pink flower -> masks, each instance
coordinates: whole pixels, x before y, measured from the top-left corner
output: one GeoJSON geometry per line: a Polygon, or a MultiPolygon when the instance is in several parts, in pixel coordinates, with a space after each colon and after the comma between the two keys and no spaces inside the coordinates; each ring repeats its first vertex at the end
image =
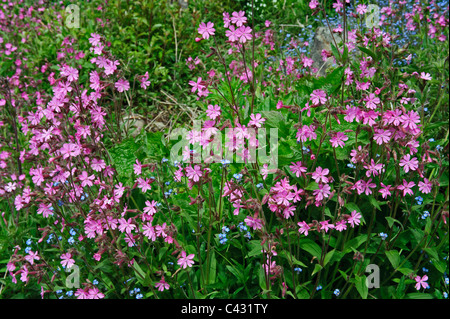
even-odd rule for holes
{"type": "Polygon", "coordinates": [[[390,140],[392,134],[390,131],[381,129],[376,129],[374,134],[373,138],[378,145],[380,145],[384,143],[388,143],[390,140]]]}
{"type": "Polygon", "coordinates": [[[250,227],[254,230],[260,229],[264,226],[262,226],[262,222],[259,218],[255,218],[250,216],[247,216],[244,220],[244,221],[248,227],[250,227]]]}
{"type": "Polygon", "coordinates": [[[79,145],[71,143],[65,143],[60,150],[60,154],[64,157],[62,158],[65,159],[71,157],[75,157],[81,154],[81,152],[82,148],[79,145]]]}
{"type": "Polygon", "coordinates": [[[136,159],[136,163],[134,165],[133,164],[134,172],[136,175],[140,175],[142,172],[142,164],[138,161],[140,160],[136,159]]]}
{"type": "Polygon", "coordinates": [[[414,194],[411,188],[415,186],[415,183],[412,181],[408,183],[404,178],[403,180],[403,184],[398,186],[397,187],[398,190],[403,190],[403,196],[407,196],[405,195],[408,194],[412,196],[414,194]]]}
{"type": "Polygon", "coordinates": [[[367,6],[364,4],[359,4],[356,9],[356,12],[360,15],[362,15],[366,13],[367,11],[367,6]]]}
{"type": "Polygon", "coordinates": [[[152,216],[157,212],[156,207],[158,203],[154,200],[151,201],[153,202],[147,201],[145,203],[146,207],[144,207],[143,212],[152,216]]]}
{"type": "Polygon", "coordinates": [[[407,174],[411,169],[411,171],[415,171],[418,167],[419,162],[418,161],[416,157],[415,157],[411,159],[411,158],[410,154],[407,154],[401,159],[399,164],[404,170],[407,174]]]}
{"type": "Polygon", "coordinates": [[[103,169],[106,168],[106,164],[103,159],[99,159],[95,158],[92,160],[91,167],[94,171],[99,172],[103,169]]]}
{"type": "Polygon", "coordinates": [[[161,291],[167,290],[171,287],[170,286],[167,282],[166,283],[164,277],[162,277],[162,278],[159,282],[155,284],[155,288],[159,289],[157,290],[163,292],[161,291]]]}
{"type": "Polygon", "coordinates": [[[328,183],[328,178],[325,176],[329,174],[329,169],[326,169],[328,168],[322,169],[320,166],[316,168],[315,172],[312,173],[312,177],[317,183],[321,182],[326,183],[328,183]]]}
{"type": "Polygon", "coordinates": [[[248,124],[250,126],[252,125],[258,128],[260,128],[262,123],[264,123],[266,119],[262,117],[260,113],[255,114],[257,115],[251,114],[250,117],[251,119],[248,124]]]}
{"type": "Polygon", "coordinates": [[[391,185],[385,185],[382,183],[379,184],[383,187],[379,190],[379,194],[380,193],[382,194],[382,198],[385,199],[389,196],[391,196],[391,194],[390,189],[391,185]]]}
{"type": "Polygon", "coordinates": [[[71,268],[75,263],[74,259],[72,259],[72,257],[71,253],[62,254],[60,258],[62,259],[61,263],[63,267],[71,268]]]}
{"type": "Polygon", "coordinates": [[[229,41],[234,42],[238,41],[240,37],[241,33],[240,28],[237,28],[236,30],[235,26],[231,25],[229,28],[229,30],[226,30],[225,35],[228,37],[229,41]]]}
{"type": "Polygon", "coordinates": [[[369,165],[365,165],[363,166],[366,170],[367,168],[366,175],[368,177],[372,176],[370,175],[376,176],[381,172],[384,166],[385,165],[380,163],[376,164],[373,159],[371,159],[371,163],[369,165]]]}
{"type": "Polygon", "coordinates": [[[91,287],[88,291],[87,299],[103,299],[105,297],[104,294],[99,291],[98,288],[94,287],[92,289],[91,287]]]}
{"type": "Polygon", "coordinates": [[[238,28],[247,22],[247,18],[245,17],[245,13],[244,11],[241,11],[237,12],[233,12],[232,14],[231,21],[234,25],[235,23],[238,28]]]}
{"type": "Polygon", "coordinates": [[[317,198],[314,199],[318,202],[319,202],[325,198],[328,198],[331,193],[331,191],[330,193],[331,187],[327,184],[319,184],[319,188],[313,191],[313,195],[317,198]]]}
{"type": "Polygon", "coordinates": [[[239,41],[240,43],[244,43],[252,38],[252,30],[250,27],[246,26],[242,26],[238,29],[239,33],[239,41]]]}
{"type": "Polygon", "coordinates": [[[201,176],[202,176],[202,172],[200,167],[199,165],[195,165],[193,169],[190,165],[186,169],[186,175],[189,179],[195,181],[193,182],[198,182],[201,176]]]}
{"type": "Polygon", "coordinates": [[[308,231],[310,228],[310,226],[304,221],[297,223],[300,228],[299,227],[299,231],[300,233],[306,235],[304,236],[308,236],[308,231]]]}
{"type": "Polygon", "coordinates": [[[373,110],[377,108],[377,103],[378,105],[380,103],[380,99],[377,97],[376,97],[374,93],[370,93],[369,96],[364,99],[366,102],[366,107],[373,110]]]}
{"type": "Polygon", "coordinates": [[[414,130],[418,127],[416,123],[420,123],[420,117],[418,113],[414,111],[409,111],[408,113],[401,116],[400,119],[402,120],[404,129],[405,128],[409,128],[410,130],[414,130]]]}
{"type": "Polygon", "coordinates": [[[335,229],[339,231],[339,232],[343,232],[342,231],[347,229],[346,221],[345,220],[341,220],[341,221],[336,222],[335,229]]]}
{"type": "Polygon", "coordinates": [[[319,222],[320,226],[319,227],[320,230],[325,230],[325,233],[327,233],[329,229],[334,229],[335,227],[335,225],[331,224],[330,225],[328,220],[326,220],[324,221],[319,222]]]}
{"type": "Polygon", "coordinates": [[[416,283],[415,286],[416,290],[420,290],[421,286],[423,288],[429,288],[429,284],[426,281],[428,280],[428,276],[426,275],[422,276],[424,277],[416,276],[415,279],[416,283]]]}
{"type": "Polygon", "coordinates": [[[88,176],[88,173],[85,171],[83,171],[78,177],[81,182],[81,186],[83,187],[87,186],[89,187],[93,186],[93,182],[91,182],[95,179],[95,175],[88,176]]]}
{"type": "Polygon", "coordinates": [[[311,93],[310,98],[310,99],[314,105],[326,104],[327,99],[325,91],[321,90],[315,90],[311,93]]]}
{"type": "Polygon", "coordinates": [[[202,80],[202,78],[200,77],[198,77],[197,82],[191,81],[189,81],[189,85],[193,86],[193,89],[192,87],[191,91],[193,94],[196,90],[200,90],[204,88],[205,88],[205,86],[201,84],[202,80]]]}
{"type": "Polygon", "coordinates": [[[330,141],[333,147],[338,147],[339,145],[342,149],[345,145],[344,141],[346,141],[348,140],[348,137],[344,134],[341,132],[337,132],[336,135],[331,138],[330,141]]]}
{"type": "Polygon", "coordinates": [[[24,257],[26,261],[27,260],[32,266],[34,264],[34,260],[40,260],[40,257],[37,255],[37,251],[36,253],[30,250],[26,256],[24,257]]]}
{"type": "Polygon", "coordinates": [[[309,6],[313,11],[319,4],[318,0],[311,0],[309,4],[309,6]]]}
{"type": "Polygon", "coordinates": [[[130,218],[127,220],[123,219],[125,218],[120,218],[122,219],[119,219],[119,224],[120,224],[118,228],[123,234],[124,230],[127,234],[130,234],[132,230],[136,228],[136,224],[135,226],[132,222],[132,219],[130,218]]]}
{"type": "Polygon", "coordinates": [[[192,266],[194,263],[193,259],[195,255],[194,254],[186,255],[186,252],[184,251],[181,252],[181,257],[178,258],[177,264],[184,269],[185,269],[188,267],[192,267],[192,266]]]}
{"type": "Polygon", "coordinates": [[[212,120],[214,120],[221,115],[221,108],[217,105],[208,105],[208,108],[206,112],[207,116],[212,120]]]}
{"type": "Polygon", "coordinates": [[[130,85],[128,81],[124,79],[119,79],[115,84],[115,86],[119,92],[128,91],[130,89],[130,85]]]}
{"type": "Polygon", "coordinates": [[[432,79],[431,75],[429,73],[421,72],[420,77],[422,79],[427,81],[432,79]]]}
{"type": "Polygon", "coordinates": [[[296,177],[300,177],[300,175],[304,176],[305,178],[305,174],[307,170],[306,167],[302,166],[302,162],[300,161],[299,161],[295,163],[293,162],[290,163],[294,165],[289,166],[291,170],[295,175],[296,173],[296,177]]]}
{"type": "Polygon", "coordinates": [[[156,240],[156,235],[154,227],[152,226],[150,222],[147,222],[147,224],[142,226],[143,230],[143,235],[147,237],[149,240],[154,241],[156,240]]]}
{"type": "Polygon", "coordinates": [[[351,216],[347,220],[353,229],[355,226],[360,224],[361,214],[355,210],[353,212],[352,210],[351,216]]]}
{"type": "Polygon", "coordinates": [[[87,292],[83,289],[82,288],[78,288],[76,292],[74,294],[77,298],[78,299],[89,299],[89,295],[88,292],[87,292]]]}
{"type": "Polygon", "coordinates": [[[425,177],[423,182],[421,181],[418,183],[419,191],[425,194],[427,194],[431,192],[432,187],[432,183],[426,178],[425,177]]]}
{"type": "Polygon", "coordinates": [[[202,24],[201,22],[198,29],[198,33],[201,34],[204,39],[209,39],[210,34],[212,36],[215,34],[214,23],[208,21],[206,25],[203,21],[202,24]]]}

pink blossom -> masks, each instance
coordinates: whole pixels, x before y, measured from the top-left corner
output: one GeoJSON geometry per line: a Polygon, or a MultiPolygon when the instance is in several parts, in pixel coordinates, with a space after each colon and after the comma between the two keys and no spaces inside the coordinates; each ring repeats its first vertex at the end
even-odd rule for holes
{"type": "Polygon", "coordinates": [[[61,264],[63,267],[71,268],[75,263],[74,259],[72,259],[72,257],[71,253],[66,253],[62,255],[61,256],[60,258],[62,259],[61,264]]]}
{"type": "Polygon", "coordinates": [[[317,183],[321,182],[326,183],[328,183],[328,177],[325,176],[328,175],[330,171],[327,168],[323,169],[321,168],[323,167],[318,166],[315,171],[315,172],[312,173],[312,177],[317,183]]]}
{"type": "Polygon", "coordinates": [[[124,79],[119,79],[115,84],[115,86],[119,92],[129,91],[128,90],[130,89],[130,85],[128,81],[124,79]]]}
{"type": "Polygon", "coordinates": [[[198,33],[202,35],[203,39],[209,39],[209,37],[214,35],[215,34],[214,23],[208,21],[206,25],[203,21],[202,24],[201,22],[198,29],[198,33]]]}
{"type": "Polygon", "coordinates": [[[330,140],[332,147],[336,147],[340,146],[342,149],[345,145],[344,141],[347,141],[349,137],[341,132],[337,132],[330,140]]]}
{"type": "Polygon", "coordinates": [[[231,21],[234,25],[235,23],[237,27],[240,27],[247,22],[247,18],[245,17],[245,13],[244,11],[240,11],[238,12],[233,12],[232,14],[231,21]]]}
{"type": "Polygon", "coordinates": [[[429,284],[426,281],[428,280],[428,276],[426,275],[422,276],[424,277],[417,276],[414,278],[416,282],[415,286],[416,290],[420,290],[421,286],[423,288],[429,288],[429,284]]]}
{"type": "Polygon", "coordinates": [[[306,167],[302,166],[302,162],[300,161],[299,161],[295,163],[293,162],[290,163],[293,165],[289,166],[291,170],[296,176],[296,177],[300,177],[300,175],[304,176],[305,178],[305,174],[307,170],[306,167]]]}
{"type": "Polygon", "coordinates": [[[425,194],[427,194],[431,192],[432,187],[432,183],[426,178],[425,177],[423,182],[421,181],[418,183],[419,191],[425,194]]]}
{"type": "Polygon", "coordinates": [[[163,276],[162,279],[158,282],[155,284],[155,288],[157,288],[159,292],[160,291],[163,292],[161,291],[167,290],[171,287],[170,286],[165,280],[163,276]]]}
{"type": "Polygon", "coordinates": [[[403,196],[407,196],[405,195],[408,194],[412,196],[414,194],[411,188],[415,186],[415,183],[412,181],[408,183],[404,178],[403,180],[403,184],[397,186],[397,189],[402,190],[403,190],[403,196]]]}
{"type": "Polygon", "coordinates": [[[300,228],[299,227],[299,231],[300,233],[306,235],[304,236],[308,236],[308,232],[310,228],[310,226],[304,221],[297,223],[300,228]]]}
{"type": "Polygon", "coordinates": [[[351,215],[348,219],[347,221],[351,226],[353,229],[355,226],[360,224],[361,214],[355,210],[353,211],[352,211],[351,215]]]}
{"type": "Polygon", "coordinates": [[[195,165],[193,169],[192,166],[188,166],[186,169],[186,175],[189,179],[195,181],[193,182],[198,182],[202,176],[202,171],[199,165],[195,165]]]}
{"type": "Polygon", "coordinates": [[[411,169],[411,171],[415,171],[418,167],[419,162],[418,161],[416,157],[412,158],[411,158],[410,154],[407,154],[401,159],[399,165],[404,168],[405,173],[408,173],[411,169]]]}
{"type": "Polygon", "coordinates": [[[195,255],[193,254],[188,255],[187,256],[186,251],[182,251],[180,256],[177,262],[178,265],[184,269],[185,269],[188,267],[192,267],[192,266],[194,263],[193,259],[195,255]]]}

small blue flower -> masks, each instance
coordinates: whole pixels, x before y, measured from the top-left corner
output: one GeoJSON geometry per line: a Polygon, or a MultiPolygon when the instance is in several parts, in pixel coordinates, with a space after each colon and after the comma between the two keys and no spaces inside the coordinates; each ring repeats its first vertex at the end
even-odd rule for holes
{"type": "Polygon", "coordinates": [[[66,295],[70,297],[73,296],[73,291],[71,290],[69,291],[68,292],[67,290],[66,295]]]}
{"type": "Polygon", "coordinates": [[[251,234],[248,230],[247,233],[243,236],[249,239],[251,239],[251,234]]]}
{"type": "Polygon", "coordinates": [[[294,271],[298,273],[298,275],[301,271],[302,273],[302,268],[298,267],[296,267],[295,269],[294,267],[294,271]]]}
{"type": "Polygon", "coordinates": [[[97,279],[94,279],[92,283],[95,285],[99,285],[97,284],[99,283],[97,279]]]}
{"type": "Polygon", "coordinates": [[[427,273],[429,270],[424,267],[423,266],[422,271],[425,273],[427,273]]]}
{"type": "Polygon", "coordinates": [[[322,289],[323,287],[320,285],[318,285],[316,289],[318,291],[322,289]]]}
{"type": "Polygon", "coordinates": [[[445,284],[448,285],[449,285],[449,279],[447,276],[444,280],[445,284]]]}
{"type": "Polygon", "coordinates": [[[430,215],[429,211],[424,211],[424,212],[421,217],[423,219],[425,219],[430,216],[430,215]]]}
{"type": "Polygon", "coordinates": [[[386,239],[388,236],[388,234],[381,232],[380,234],[379,232],[379,236],[383,239],[381,240],[386,240],[386,239]]]}
{"type": "Polygon", "coordinates": [[[168,159],[166,158],[162,158],[162,161],[160,162],[164,163],[168,162],[168,159]]]}
{"type": "Polygon", "coordinates": [[[28,253],[31,249],[31,247],[26,247],[25,249],[25,253],[28,254],[28,253]]]}
{"type": "Polygon", "coordinates": [[[222,232],[228,233],[230,230],[227,226],[223,226],[222,228],[222,232]]]}
{"type": "Polygon", "coordinates": [[[339,289],[335,289],[333,293],[334,295],[339,296],[340,292],[340,290],[339,289]]]}
{"type": "Polygon", "coordinates": [[[70,237],[68,240],[68,243],[72,245],[73,243],[74,245],[75,239],[74,241],[74,237],[70,237]]]}
{"type": "Polygon", "coordinates": [[[58,294],[60,294],[64,291],[60,290],[57,290],[56,293],[58,294]]]}
{"type": "Polygon", "coordinates": [[[72,227],[69,232],[71,236],[75,236],[76,234],[76,232],[72,227]]]}
{"type": "Polygon", "coordinates": [[[448,299],[448,293],[447,292],[443,292],[443,297],[446,299],[448,299]]]}
{"type": "Polygon", "coordinates": [[[30,239],[29,238],[26,242],[26,245],[29,246],[32,244],[32,240],[30,239]]]}
{"type": "Polygon", "coordinates": [[[264,187],[263,183],[260,183],[255,186],[259,189],[262,189],[264,187]]]}
{"type": "Polygon", "coordinates": [[[435,139],[434,138],[430,138],[429,141],[430,142],[435,142],[435,139]]]}
{"type": "Polygon", "coordinates": [[[241,222],[238,224],[238,227],[241,232],[243,231],[247,231],[247,226],[243,224],[245,223],[241,222]]]}
{"type": "Polygon", "coordinates": [[[137,294],[136,297],[136,299],[142,299],[143,297],[143,295],[141,294],[137,294]]]}

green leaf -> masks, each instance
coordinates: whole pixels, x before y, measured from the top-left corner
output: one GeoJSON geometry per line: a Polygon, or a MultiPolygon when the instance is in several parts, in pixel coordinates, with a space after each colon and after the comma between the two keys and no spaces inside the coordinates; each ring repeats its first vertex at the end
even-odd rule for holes
{"type": "Polygon", "coordinates": [[[133,166],[136,160],[135,152],[139,149],[139,145],[131,138],[125,140],[119,145],[113,148],[108,150],[108,154],[109,153],[113,161],[113,163],[119,175],[128,177],[132,174],[133,170],[133,166]]]}
{"type": "Polygon", "coordinates": [[[367,197],[369,198],[369,201],[376,209],[381,211],[380,203],[373,197],[371,196],[367,197]]]}
{"type": "Polygon", "coordinates": [[[406,295],[406,298],[409,299],[434,299],[433,295],[425,293],[421,293],[415,292],[417,293],[410,293],[406,295]]]}
{"type": "Polygon", "coordinates": [[[363,235],[358,236],[346,242],[344,246],[343,252],[346,253],[351,252],[353,247],[353,249],[358,249],[359,246],[366,241],[368,236],[367,234],[363,234],[363,235]]]}
{"type": "Polygon", "coordinates": [[[303,238],[302,240],[301,238],[299,245],[301,249],[306,251],[316,258],[320,259],[322,251],[321,247],[318,244],[307,238],[303,238]]]}
{"type": "Polygon", "coordinates": [[[377,55],[372,51],[364,47],[360,46],[357,47],[363,52],[367,54],[372,57],[376,62],[378,59],[377,55]]]}
{"type": "Polygon", "coordinates": [[[367,299],[368,293],[368,289],[367,285],[366,278],[365,276],[355,276],[355,286],[357,290],[363,299],[367,299]]]}
{"type": "Polygon", "coordinates": [[[390,250],[385,252],[386,255],[394,268],[395,269],[397,268],[400,263],[400,255],[398,251],[396,250],[390,250]]]}
{"type": "Polygon", "coordinates": [[[311,275],[312,276],[313,276],[317,273],[322,270],[323,267],[319,264],[315,264],[314,270],[313,271],[311,275]]]}
{"type": "Polygon", "coordinates": [[[323,264],[324,267],[331,261],[336,251],[334,248],[333,250],[329,251],[325,256],[323,264]]]}

